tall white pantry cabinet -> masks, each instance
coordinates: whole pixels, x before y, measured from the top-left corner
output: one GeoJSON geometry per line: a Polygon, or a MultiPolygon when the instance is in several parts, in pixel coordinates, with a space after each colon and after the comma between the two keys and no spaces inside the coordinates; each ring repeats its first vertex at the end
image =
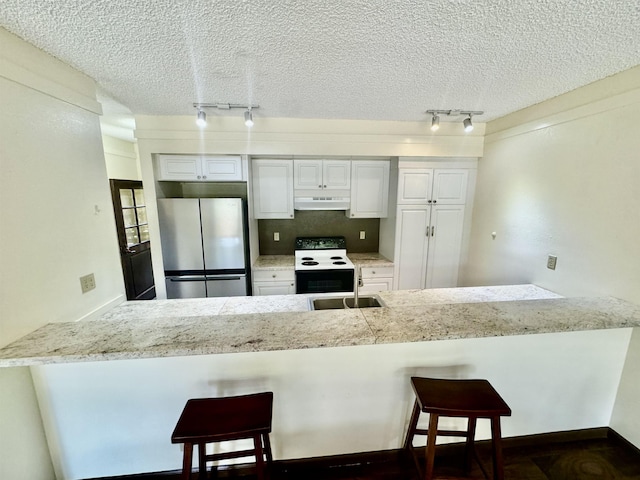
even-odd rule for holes
{"type": "Polygon", "coordinates": [[[465,218],[465,210],[469,179],[469,168],[404,168],[400,166],[398,173],[398,193],[397,202],[395,258],[395,289],[419,289],[457,286],[465,218]]]}

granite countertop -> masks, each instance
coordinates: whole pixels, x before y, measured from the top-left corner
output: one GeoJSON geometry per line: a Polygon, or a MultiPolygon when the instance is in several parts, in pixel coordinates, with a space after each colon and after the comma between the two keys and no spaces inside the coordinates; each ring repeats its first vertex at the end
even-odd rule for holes
{"type": "MultiPolygon", "coordinates": [[[[262,255],[257,258],[252,267],[253,270],[279,270],[294,269],[295,259],[294,255],[262,255]]],[[[393,263],[377,252],[369,253],[347,253],[348,258],[356,265],[361,266],[393,266],[393,263]]]]}
{"type": "Polygon", "coordinates": [[[442,340],[634,327],[640,326],[640,306],[612,298],[565,298],[533,285],[460,288],[379,292],[386,307],[365,309],[308,311],[308,295],[294,295],[125,302],[96,321],[50,323],[0,350],[0,367],[13,366],[243,352],[265,351],[442,340]]]}

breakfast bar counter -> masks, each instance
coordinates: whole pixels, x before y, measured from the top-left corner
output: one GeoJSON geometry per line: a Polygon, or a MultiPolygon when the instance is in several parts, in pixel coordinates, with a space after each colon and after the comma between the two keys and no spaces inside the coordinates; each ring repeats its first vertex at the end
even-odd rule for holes
{"type": "Polygon", "coordinates": [[[95,321],[51,323],[0,350],[0,366],[17,366],[104,360],[114,360],[284,350],[489,337],[632,327],[640,325],[640,307],[612,298],[565,298],[533,285],[479,287],[379,292],[385,307],[338,310],[309,311],[309,295],[297,295],[142,301],[125,302],[95,321]]]}
{"type": "MultiPolygon", "coordinates": [[[[274,459],[295,459],[400,448],[414,399],[409,380],[411,376],[488,379],[514,411],[503,423],[503,437],[608,426],[632,333],[640,323],[640,307],[614,298],[565,298],[533,285],[379,292],[385,307],[339,310],[309,311],[309,296],[298,295],[125,302],[94,321],[50,323],[0,350],[0,366],[30,366],[57,478],[71,480],[180,469],[182,455],[179,446],[170,443],[170,434],[187,399],[226,396],[267,391],[274,392],[272,443],[274,459]]],[[[489,425],[478,421],[476,439],[490,438],[489,425]]],[[[457,418],[443,428],[457,429],[457,418]]]]}

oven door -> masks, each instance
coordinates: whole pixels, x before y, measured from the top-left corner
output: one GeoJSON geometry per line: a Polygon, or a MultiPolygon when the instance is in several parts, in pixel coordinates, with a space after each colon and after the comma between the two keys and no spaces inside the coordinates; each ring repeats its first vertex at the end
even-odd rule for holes
{"type": "Polygon", "coordinates": [[[354,269],[339,269],[337,270],[304,270],[296,271],[296,293],[300,294],[305,293],[345,292],[353,292],[354,284],[354,269]]]}

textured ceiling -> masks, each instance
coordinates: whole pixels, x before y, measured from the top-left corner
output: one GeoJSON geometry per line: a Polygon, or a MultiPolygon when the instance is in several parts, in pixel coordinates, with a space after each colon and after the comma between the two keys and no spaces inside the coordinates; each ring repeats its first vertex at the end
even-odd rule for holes
{"type": "Polygon", "coordinates": [[[103,91],[136,114],[165,115],[194,113],[193,102],[257,103],[261,106],[254,116],[417,121],[425,119],[428,108],[482,110],[487,113],[477,120],[488,121],[640,64],[640,0],[142,0],[1,0],[0,25],[95,79],[103,91]]]}

